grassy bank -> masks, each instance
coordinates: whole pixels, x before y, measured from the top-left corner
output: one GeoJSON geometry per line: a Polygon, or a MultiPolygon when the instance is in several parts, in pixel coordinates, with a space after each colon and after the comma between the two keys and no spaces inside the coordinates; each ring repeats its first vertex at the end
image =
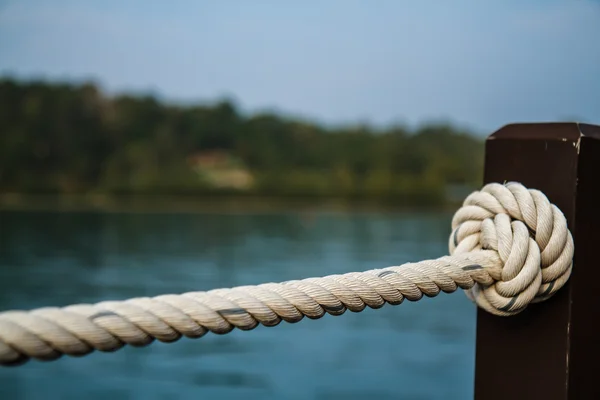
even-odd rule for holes
{"type": "Polygon", "coordinates": [[[189,196],[159,195],[108,195],[102,194],[76,195],[62,195],[2,194],[0,198],[0,211],[37,211],[84,212],[171,213],[254,213],[315,211],[336,212],[405,212],[409,211],[420,212],[446,210],[451,211],[459,206],[459,201],[452,201],[439,205],[411,205],[396,203],[391,200],[381,201],[370,199],[350,199],[330,197],[273,197],[250,195],[235,196],[227,195],[189,196]]]}

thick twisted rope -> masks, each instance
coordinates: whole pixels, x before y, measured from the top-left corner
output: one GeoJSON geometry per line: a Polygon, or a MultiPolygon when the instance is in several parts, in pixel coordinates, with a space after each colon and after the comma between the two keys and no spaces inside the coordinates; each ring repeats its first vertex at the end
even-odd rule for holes
{"type": "Polygon", "coordinates": [[[96,350],[108,352],[117,350],[125,345],[146,346],[156,339],[163,342],[173,342],[183,337],[198,338],[208,333],[225,334],[234,329],[250,330],[259,325],[274,326],[283,321],[294,323],[306,318],[317,319],[327,314],[340,315],[347,310],[360,313],[365,307],[380,308],[386,303],[397,305],[405,299],[416,301],[424,296],[433,297],[442,292],[451,293],[460,288],[483,309],[498,315],[511,315],[522,311],[528,304],[549,298],[568,280],[572,267],[573,241],[562,213],[539,191],[526,189],[520,184],[512,183],[504,185],[491,184],[470,195],[454,216],[449,246],[451,255],[431,260],[374,270],[283,282],[162,296],[68,306],[63,308],[43,308],[30,311],[9,311],[0,313],[0,365],[19,365],[31,358],[53,361],[63,355],[82,356],[96,350]]]}
{"type": "Polygon", "coordinates": [[[520,184],[512,182],[505,185],[495,184],[488,184],[482,190],[469,195],[454,216],[452,223],[453,230],[449,243],[450,254],[465,254],[482,249],[489,249],[497,252],[502,262],[502,270],[488,270],[494,281],[493,285],[476,284],[465,293],[482,308],[492,313],[500,315],[512,315],[521,311],[531,302],[539,302],[549,298],[566,283],[570,276],[573,264],[574,244],[563,213],[540,191],[526,188],[520,184]]]}

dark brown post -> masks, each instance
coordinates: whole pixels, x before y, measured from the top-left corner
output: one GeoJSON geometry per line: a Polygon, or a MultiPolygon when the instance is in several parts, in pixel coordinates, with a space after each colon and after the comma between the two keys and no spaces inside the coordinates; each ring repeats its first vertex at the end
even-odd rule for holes
{"type": "Polygon", "coordinates": [[[475,395],[476,400],[543,399],[600,399],[600,370],[597,366],[600,359],[600,333],[595,327],[600,320],[600,245],[600,126],[572,123],[541,123],[537,124],[516,124],[505,126],[490,136],[486,143],[485,182],[517,181],[528,187],[542,190],[565,214],[575,241],[575,262],[570,280],[554,297],[543,303],[533,304],[522,313],[511,317],[498,317],[479,310],[477,316],[475,395]]]}

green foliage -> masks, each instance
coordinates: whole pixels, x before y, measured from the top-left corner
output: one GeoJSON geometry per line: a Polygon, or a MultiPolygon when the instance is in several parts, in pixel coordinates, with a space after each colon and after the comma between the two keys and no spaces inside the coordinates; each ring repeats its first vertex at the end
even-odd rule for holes
{"type": "Polygon", "coordinates": [[[448,201],[448,186],[479,187],[483,165],[483,141],[448,125],[426,125],[412,132],[400,126],[377,130],[366,126],[327,127],[270,114],[242,116],[230,102],[224,101],[211,106],[183,106],[165,105],[150,97],[121,96],[110,98],[104,95],[92,84],[76,85],[24,82],[6,79],[0,81],[0,192],[39,193],[129,193],[200,194],[220,192],[275,196],[310,196],[375,199],[409,205],[440,204],[448,201]],[[190,165],[190,158],[216,151],[230,155],[236,171],[214,176],[236,176],[239,182],[253,182],[246,187],[233,189],[211,185],[202,170],[212,168],[204,164],[190,165]]]}

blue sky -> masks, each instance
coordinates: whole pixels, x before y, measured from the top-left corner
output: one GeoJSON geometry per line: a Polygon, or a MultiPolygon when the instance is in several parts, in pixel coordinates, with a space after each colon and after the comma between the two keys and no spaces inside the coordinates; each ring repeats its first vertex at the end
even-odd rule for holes
{"type": "Polygon", "coordinates": [[[251,0],[101,1],[56,0],[52,1],[0,0],[0,75],[57,80],[93,79],[108,93],[130,91],[152,93],[166,100],[182,102],[211,101],[225,97],[232,98],[244,112],[273,109],[327,123],[369,122],[375,124],[405,123],[411,125],[430,120],[449,120],[487,134],[508,122],[571,119],[600,123],[600,2],[589,0],[475,0],[365,1],[341,0],[296,2],[251,0]]]}

